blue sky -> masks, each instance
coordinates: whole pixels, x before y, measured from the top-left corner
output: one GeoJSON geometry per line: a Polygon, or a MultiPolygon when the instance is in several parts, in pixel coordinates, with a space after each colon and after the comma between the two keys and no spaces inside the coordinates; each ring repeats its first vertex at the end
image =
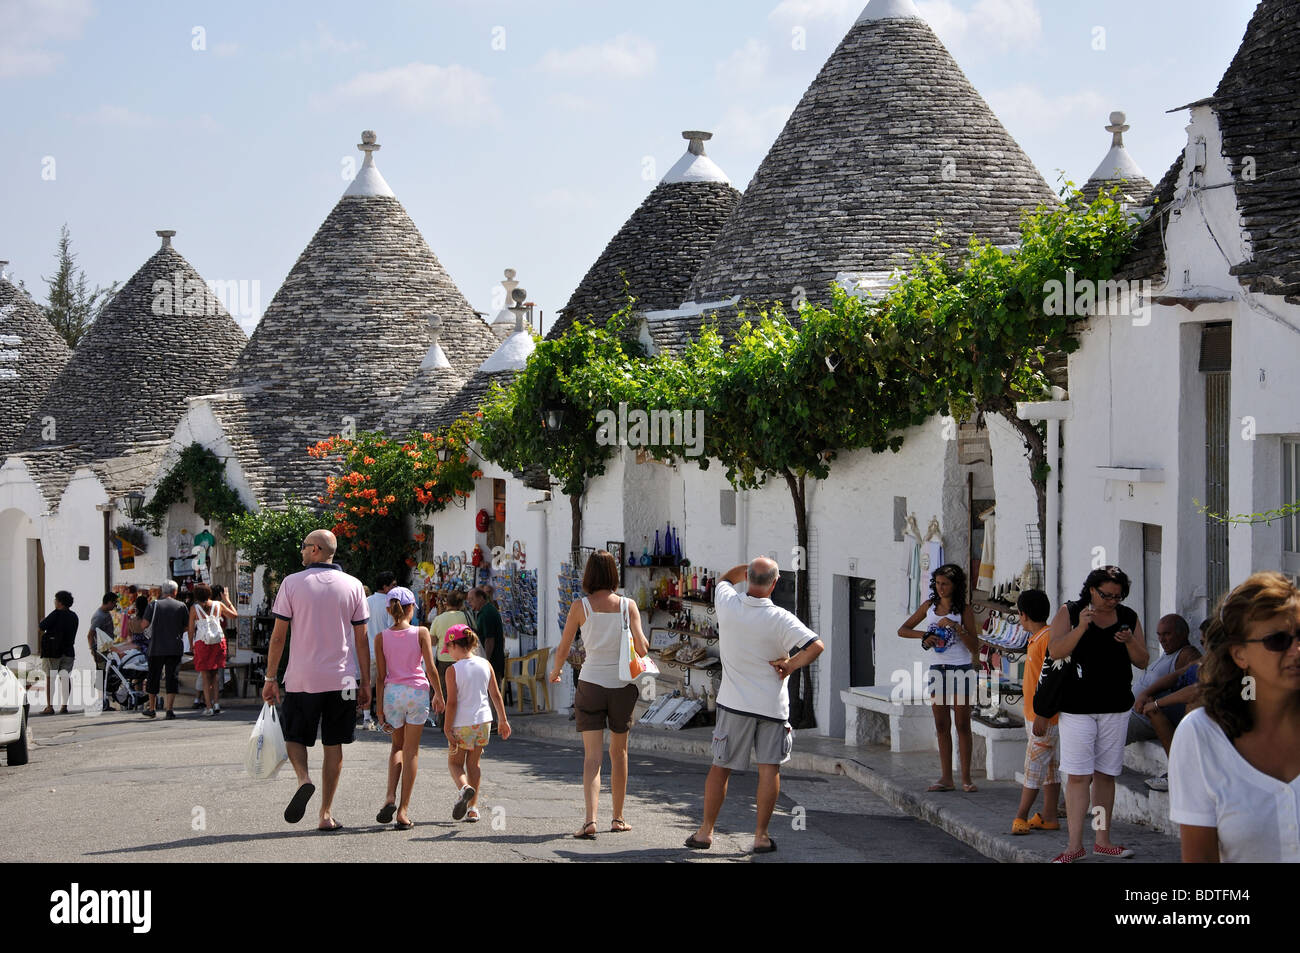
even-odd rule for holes
{"type": "MultiPolygon", "coordinates": [[[[0,91],[7,139],[0,153],[0,259],[42,299],[59,227],[66,222],[92,284],[127,279],[157,247],[156,228],[176,228],[175,245],[208,280],[258,282],[262,310],[347,184],[341,175],[363,128],[378,131],[378,166],[445,267],[475,308],[490,313],[503,268],[512,267],[549,322],[612,235],[684,150],[681,129],[712,129],[711,156],[743,189],[797,101],[861,10],[864,0],[616,0],[457,0],[293,3],[0,0],[0,91]]],[[[1128,112],[1130,151],[1152,182],[1159,179],[1183,145],[1186,114],[1165,111],[1211,94],[1239,43],[1255,0],[918,0],[918,5],[974,84],[1052,185],[1061,170],[1082,184],[1110,146],[1104,127],[1112,108],[1128,112]]],[[[249,331],[259,314],[237,315],[249,331]]]]}

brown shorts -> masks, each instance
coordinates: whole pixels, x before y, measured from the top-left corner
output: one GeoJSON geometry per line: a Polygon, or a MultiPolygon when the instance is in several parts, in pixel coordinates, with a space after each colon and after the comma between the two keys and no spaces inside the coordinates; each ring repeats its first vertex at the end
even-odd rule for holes
{"type": "Polygon", "coordinates": [[[607,726],[612,733],[619,734],[628,732],[639,693],[634,683],[618,689],[610,689],[579,679],[574,698],[576,728],[579,732],[590,731],[603,731],[607,726]]]}

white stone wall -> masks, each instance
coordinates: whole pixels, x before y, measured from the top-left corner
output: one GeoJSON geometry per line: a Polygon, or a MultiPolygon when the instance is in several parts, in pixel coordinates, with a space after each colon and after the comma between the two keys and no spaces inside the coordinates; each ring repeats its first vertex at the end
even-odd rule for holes
{"type": "MultiPolygon", "coordinates": [[[[1237,299],[1195,308],[1153,305],[1148,323],[1125,316],[1093,318],[1070,364],[1072,418],[1064,423],[1061,561],[1063,596],[1074,599],[1095,558],[1120,565],[1133,576],[1140,576],[1141,541],[1136,526],[1145,522],[1163,527],[1159,612],[1179,612],[1195,627],[1206,614],[1205,520],[1192,501],[1205,501],[1205,397],[1203,375],[1197,372],[1201,324],[1226,321],[1232,322],[1232,366],[1229,507],[1233,514],[1261,512],[1292,501],[1281,499],[1281,437],[1300,435],[1300,382],[1292,371],[1300,352],[1300,329],[1300,309],[1276,297],[1250,295],[1229,272],[1229,263],[1247,255],[1232,188],[1211,188],[1230,183],[1232,174],[1220,152],[1217,123],[1210,107],[1197,107],[1188,128],[1188,150],[1178,195],[1185,195],[1198,137],[1207,140],[1206,191],[1176,201],[1165,232],[1170,266],[1169,286],[1156,293],[1214,295],[1237,299]],[[1097,466],[1163,468],[1163,483],[1136,483],[1101,478],[1097,466]]],[[[1231,526],[1229,532],[1229,579],[1234,585],[1254,570],[1279,568],[1281,552],[1280,526],[1231,526]]],[[[1129,604],[1140,610],[1141,600],[1131,595],[1129,604]]],[[[1149,630],[1157,620],[1142,620],[1149,630]]]]}

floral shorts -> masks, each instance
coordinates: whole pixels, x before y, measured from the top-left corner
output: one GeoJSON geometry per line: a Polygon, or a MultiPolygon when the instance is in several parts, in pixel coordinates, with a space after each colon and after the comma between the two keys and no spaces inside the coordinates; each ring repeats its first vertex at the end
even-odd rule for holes
{"type": "Polygon", "coordinates": [[[453,727],[452,734],[456,744],[451,751],[462,750],[468,751],[478,748],[485,748],[488,744],[490,735],[491,721],[473,725],[453,727]]]}
{"type": "Polygon", "coordinates": [[[428,718],[430,710],[429,688],[401,684],[387,684],[384,689],[383,704],[383,715],[386,721],[395,728],[401,727],[405,724],[422,725],[428,718]]]}
{"type": "Polygon", "coordinates": [[[1026,757],[1024,765],[1025,787],[1036,790],[1044,786],[1060,783],[1059,772],[1059,754],[1060,748],[1059,725],[1048,725],[1046,735],[1039,737],[1032,734],[1032,723],[1026,723],[1026,730],[1028,738],[1026,757]]]}

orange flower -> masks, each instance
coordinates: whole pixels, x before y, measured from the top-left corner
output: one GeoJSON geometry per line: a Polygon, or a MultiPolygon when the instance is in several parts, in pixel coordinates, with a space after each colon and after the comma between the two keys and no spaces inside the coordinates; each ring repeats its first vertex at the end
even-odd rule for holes
{"type": "Polygon", "coordinates": [[[384,506],[375,509],[375,512],[379,515],[385,516],[388,515],[388,507],[384,506]]]}
{"type": "Polygon", "coordinates": [[[433,441],[433,433],[429,432],[422,433],[422,438],[427,441],[433,441]]]}
{"type": "Polygon", "coordinates": [[[427,536],[423,533],[418,533],[413,536],[415,542],[420,543],[424,542],[427,536]]]}
{"type": "Polygon", "coordinates": [[[474,470],[470,476],[474,479],[479,479],[483,477],[483,471],[479,470],[474,470]]]}
{"type": "Polygon", "coordinates": [[[384,497],[384,503],[389,504],[395,503],[397,499],[395,495],[390,494],[384,497]]]}
{"type": "Polygon", "coordinates": [[[369,456],[365,456],[363,459],[363,464],[369,466],[375,464],[375,459],[369,456]]]}
{"type": "Polygon", "coordinates": [[[434,484],[432,480],[428,480],[430,481],[425,481],[423,485],[424,489],[428,490],[432,488],[434,484]]]}

